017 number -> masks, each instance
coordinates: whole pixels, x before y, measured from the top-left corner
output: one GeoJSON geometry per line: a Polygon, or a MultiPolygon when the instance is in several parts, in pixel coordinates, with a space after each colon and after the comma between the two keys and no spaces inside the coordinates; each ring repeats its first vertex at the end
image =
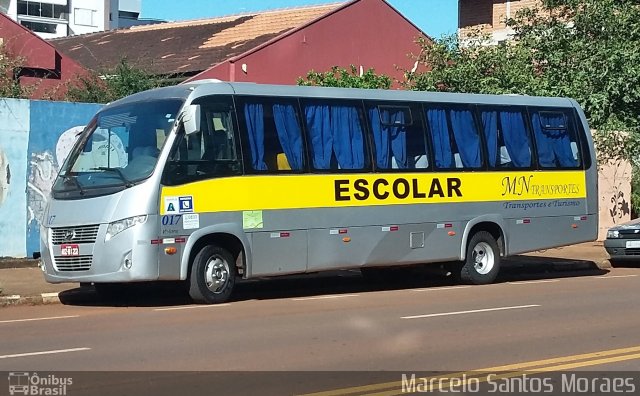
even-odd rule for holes
{"type": "Polygon", "coordinates": [[[182,215],[164,215],[161,220],[162,225],[165,226],[171,226],[179,224],[180,218],[181,220],[182,215]]]}

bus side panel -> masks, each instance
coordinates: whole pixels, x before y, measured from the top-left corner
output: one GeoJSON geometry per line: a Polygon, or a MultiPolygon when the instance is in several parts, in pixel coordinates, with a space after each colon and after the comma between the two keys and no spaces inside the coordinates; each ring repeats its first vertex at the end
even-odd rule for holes
{"type": "Polygon", "coordinates": [[[506,219],[506,232],[508,236],[507,253],[511,255],[543,249],[589,241],[593,239],[594,221],[597,226],[597,215],[586,215],[586,200],[555,200],[539,201],[538,203],[546,207],[539,209],[531,209],[521,213],[521,217],[506,219]]]}
{"type": "Polygon", "coordinates": [[[269,276],[296,273],[301,273],[307,271],[307,236],[308,232],[305,230],[275,230],[277,231],[257,232],[251,233],[251,247],[253,254],[253,260],[251,268],[251,276],[269,276]]]}

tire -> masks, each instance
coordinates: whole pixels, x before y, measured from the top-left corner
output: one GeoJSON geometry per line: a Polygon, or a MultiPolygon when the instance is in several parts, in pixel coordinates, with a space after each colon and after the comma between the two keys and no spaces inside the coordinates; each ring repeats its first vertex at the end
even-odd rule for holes
{"type": "Polygon", "coordinates": [[[479,285],[489,284],[493,282],[496,278],[500,269],[500,251],[497,243],[493,236],[488,232],[484,231],[478,231],[469,241],[467,247],[466,258],[460,272],[460,279],[463,283],[479,285]]]}
{"type": "Polygon", "coordinates": [[[195,303],[214,304],[226,302],[230,297],[235,285],[237,273],[235,269],[235,261],[232,254],[225,249],[214,245],[209,245],[201,249],[195,257],[191,268],[189,280],[189,294],[195,303]]]}

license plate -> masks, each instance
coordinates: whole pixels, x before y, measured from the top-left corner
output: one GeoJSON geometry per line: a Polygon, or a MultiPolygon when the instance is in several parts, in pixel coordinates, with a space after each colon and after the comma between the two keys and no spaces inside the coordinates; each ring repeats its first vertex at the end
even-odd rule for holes
{"type": "Polygon", "coordinates": [[[79,245],[75,244],[63,244],[61,247],[61,256],[79,256],[79,245]]]}
{"type": "Polygon", "coordinates": [[[626,241],[626,248],[640,248],[640,240],[634,240],[632,241],[626,241]]]}

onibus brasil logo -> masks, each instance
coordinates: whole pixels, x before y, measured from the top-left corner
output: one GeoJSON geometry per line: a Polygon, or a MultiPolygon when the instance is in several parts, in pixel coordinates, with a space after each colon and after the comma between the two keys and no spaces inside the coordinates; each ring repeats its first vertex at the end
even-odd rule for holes
{"type": "Polygon", "coordinates": [[[60,377],[53,374],[41,375],[37,373],[21,372],[11,372],[8,374],[9,392],[10,395],[22,395],[63,396],[67,395],[68,388],[74,383],[71,377],[60,377]]]}

